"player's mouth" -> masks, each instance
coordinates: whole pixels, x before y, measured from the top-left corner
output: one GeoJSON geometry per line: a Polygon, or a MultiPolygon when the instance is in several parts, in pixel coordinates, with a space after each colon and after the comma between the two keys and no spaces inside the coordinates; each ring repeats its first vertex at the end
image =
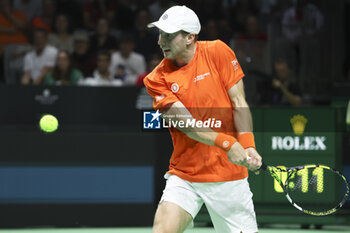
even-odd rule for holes
{"type": "Polygon", "coordinates": [[[170,52],[172,50],[168,49],[163,49],[163,52],[166,53],[170,52]]]}

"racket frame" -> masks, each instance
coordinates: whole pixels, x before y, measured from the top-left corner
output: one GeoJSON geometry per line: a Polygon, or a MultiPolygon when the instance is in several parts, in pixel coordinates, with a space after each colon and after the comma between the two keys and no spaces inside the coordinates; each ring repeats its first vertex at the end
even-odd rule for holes
{"type": "Polygon", "coordinates": [[[335,212],[343,206],[346,201],[346,200],[349,195],[349,184],[344,175],[339,171],[335,169],[325,165],[314,164],[298,166],[285,168],[271,166],[264,163],[262,163],[260,170],[266,171],[280,184],[287,199],[295,208],[307,214],[315,216],[324,216],[329,215],[335,212]],[[288,192],[287,188],[289,183],[289,179],[297,172],[305,168],[318,168],[316,167],[320,167],[324,169],[327,169],[340,176],[343,180],[346,186],[346,190],[341,202],[336,206],[326,211],[320,211],[318,212],[307,210],[301,207],[293,201],[288,192]],[[279,172],[286,172],[289,174],[288,175],[286,180],[284,184],[280,178],[279,179],[279,174],[276,173],[279,172]]]}

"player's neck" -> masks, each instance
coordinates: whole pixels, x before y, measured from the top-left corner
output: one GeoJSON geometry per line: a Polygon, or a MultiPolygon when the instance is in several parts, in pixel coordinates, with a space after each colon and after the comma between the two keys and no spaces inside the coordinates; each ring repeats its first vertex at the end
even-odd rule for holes
{"type": "Polygon", "coordinates": [[[192,43],[189,48],[184,51],[179,58],[176,58],[172,61],[174,65],[178,67],[182,67],[186,65],[191,62],[191,61],[194,57],[196,52],[197,44],[198,43],[192,43]]]}

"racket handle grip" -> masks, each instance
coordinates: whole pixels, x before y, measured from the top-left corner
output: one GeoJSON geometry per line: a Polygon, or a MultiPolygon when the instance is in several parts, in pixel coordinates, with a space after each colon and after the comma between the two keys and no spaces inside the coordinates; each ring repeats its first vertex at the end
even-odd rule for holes
{"type": "Polygon", "coordinates": [[[259,169],[259,170],[263,170],[266,171],[267,170],[267,166],[263,161],[262,164],[259,169]]]}

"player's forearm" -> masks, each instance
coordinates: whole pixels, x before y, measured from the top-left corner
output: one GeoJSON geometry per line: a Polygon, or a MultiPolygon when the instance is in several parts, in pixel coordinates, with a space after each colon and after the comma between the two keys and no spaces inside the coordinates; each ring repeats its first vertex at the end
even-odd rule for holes
{"type": "Polygon", "coordinates": [[[244,87],[242,79],[228,91],[232,104],[233,108],[234,122],[235,127],[238,133],[237,140],[244,148],[255,147],[254,135],[252,133],[253,129],[252,118],[250,110],[248,105],[245,99],[244,87]]]}
{"type": "MultiPolygon", "coordinates": [[[[199,128],[195,125],[197,124],[192,125],[190,123],[188,127],[179,127],[179,124],[176,128],[184,133],[190,138],[192,139],[208,145],[214,145],[215,140],[218,134],[218,133],[209,128],[199,128]]],[[[168,108],[164,111],[162,116],[168,123],[169,121],[176,122],[184,122],[191,121],[195,120],[191,114],[181,102],[175,102],[168,108]]]]}
{"type": "Polygon", "coordinates": [[[242,134],[248,132],[252,132],[253,130],[252,118],[250,110],[248,105],[244,97],[242,96],[234,99],[235,105],[237,105],[233,108],[234,122],[238,134],[242,134]]]}

